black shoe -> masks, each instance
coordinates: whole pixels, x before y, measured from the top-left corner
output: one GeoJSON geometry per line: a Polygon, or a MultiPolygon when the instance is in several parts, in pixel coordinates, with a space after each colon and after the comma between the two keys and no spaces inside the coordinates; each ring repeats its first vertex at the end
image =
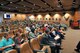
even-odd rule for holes
{"type": "Polygon", "coordinates": [[[80,52],[78,49],[73,49],[77,52],[80,52]]]}

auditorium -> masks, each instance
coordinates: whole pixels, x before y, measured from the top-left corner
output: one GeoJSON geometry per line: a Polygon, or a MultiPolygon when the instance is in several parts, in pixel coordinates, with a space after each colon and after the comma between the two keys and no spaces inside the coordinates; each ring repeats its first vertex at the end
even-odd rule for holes
{"type": "Polygon", "coordinates": [[[0,53],[80,53],[80,0],[0,0],[0,53]]]}

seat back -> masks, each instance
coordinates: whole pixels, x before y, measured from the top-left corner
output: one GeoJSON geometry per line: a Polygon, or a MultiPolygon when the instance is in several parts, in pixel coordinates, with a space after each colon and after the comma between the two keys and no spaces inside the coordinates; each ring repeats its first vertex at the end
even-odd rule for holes
{"type": "Polygon", "coordinates": [[[40,45],[37,38],[34,38],[30,40],[30,44],[32,49],[35,50],[40,50],[40,45]]]}
{"type": "Polygon", "coordinates": [[[37,40],[38,38],[39,45],[41,40],[42,40],[43,36],[42,35],[38,35],[37,40]]]}
{"type": "Polygon", "coordinates": [[[32,48],[31,50],[30,46],[28,42],[23,43],[20,47],[20,53],[33,53],[32,48]]]}
{"type": "Polygon", "coordinates": [[[13,49],[6,52],[7,53],[17,53],[17,51],[13,49]]]}

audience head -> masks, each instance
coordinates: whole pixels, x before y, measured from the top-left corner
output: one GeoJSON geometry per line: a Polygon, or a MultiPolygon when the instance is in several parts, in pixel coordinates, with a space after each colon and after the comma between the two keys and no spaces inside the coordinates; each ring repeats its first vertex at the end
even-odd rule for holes
{"type": "Polygon", "coordinates": [[[17,32],[16,35],[16,37],[21,36],[20,32],[17,32]]]}
{"type": "Polygon", "coordinates": [[[22,33],[24,31],[22,30],[24,29],[20,28],[19,27],[18,32],[22,33]]]}
{"type": "Polygon", "coordinates": [[[8,32],[4,34],[4,38],[9,39],[10,37],[8,32]]]}
{"type": "Polygon", "coordinates": [[[45,33],[48,34],[50,33],[50,30],[46,29],[48,30],[45,30],[45,33]]]}

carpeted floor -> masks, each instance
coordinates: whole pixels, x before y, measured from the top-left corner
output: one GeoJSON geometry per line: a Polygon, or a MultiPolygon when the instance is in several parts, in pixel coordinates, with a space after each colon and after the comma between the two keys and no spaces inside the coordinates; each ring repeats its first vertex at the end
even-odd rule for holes
{"type": "Polygon", "coordinates": [[[65,40],[64,39],[62,45],[63,49],[61,53],[77,53],[73,50],[75,49],[78,42],[79,40],[80,42],[80,30],[75,30],[70,28],[66,31],[65,40]]]}

